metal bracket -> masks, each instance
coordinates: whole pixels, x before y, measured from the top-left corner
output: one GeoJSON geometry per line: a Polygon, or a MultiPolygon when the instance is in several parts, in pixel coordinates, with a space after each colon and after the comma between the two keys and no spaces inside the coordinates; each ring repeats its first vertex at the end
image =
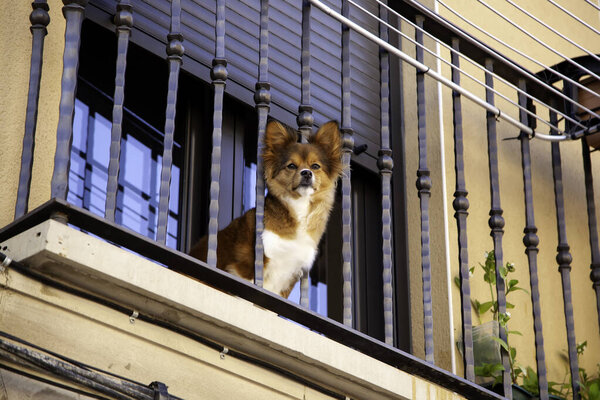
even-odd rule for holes
{"type": "Polygon", "coordinates": [[[12,261],[12,259],[7,256],[3,254],[4,258],[0,264],[0,272],[4,272],[4,270],[8,268],[12,261]]]}
{"type": "Polygon", "coordinates": [[[134,324],[136,319],[139,317],[139,312],[135,310],[134,309],[131,315],[130,314],[129,320],[131,324],[134,324]]]}
{"type": "Polygon", "coordinates": [[[168,400],[170,399],[170,395],[168,393],[167,387],[164,383],[156,381],[155,381],[150,384],[150,386],[154,391],[154,400],[168,400]]]}
{"type": "Polygon", "coordinates": [[[220,357],[222,360],[225,359],[226,354],[228,354],[229,350],[227,347],[223,347],[223,350],[219,353],[220,357]]]}

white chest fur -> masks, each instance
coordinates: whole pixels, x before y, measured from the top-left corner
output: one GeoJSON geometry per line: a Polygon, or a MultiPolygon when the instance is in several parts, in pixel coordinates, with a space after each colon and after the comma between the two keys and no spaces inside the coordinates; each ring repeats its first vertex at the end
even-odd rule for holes
{"type": "Polygon", "coordinates": [[[291,283],[301,277],[303,271],[308,271],[314,262],[317,252],[317,244],[310,235],[306,232],[307,221],[309,214],[309,196],[303,196],[298,199],[287,199],[286,201],[295,214],[298,223],[298,227],[295,238],[283,238],[273,231],[265,230],[262,236],[265,254],[269,259],[268,266],[265,271],[264,282],[265,289],[278,293],[288,289],[291,283]]]}

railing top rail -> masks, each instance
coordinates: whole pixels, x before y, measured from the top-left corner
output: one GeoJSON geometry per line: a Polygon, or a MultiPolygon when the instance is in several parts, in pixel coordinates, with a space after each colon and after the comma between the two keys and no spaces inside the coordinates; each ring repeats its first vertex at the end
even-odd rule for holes
{"type": "Polygon", "coordinates": [[[551,92],[540,83],[524,72],[526,68],[522,67],[516,68],[519,64],[457,26],[425,6],[414,0],[400,0],[394,8],[413,21],[418,14],[424,17],[423,25],[426,30],[451,47],[453,36],[461,41],[461,52],[473,60],[484,66],[486,59],[492,59],[494,63],[494,72],[513,84],[518,85],[520,79],[524,79],[529,93],[548,104],[554,99],[558,105],[563,103],[559,96],[551,92]]]}
{"type": "Polygon", "coordinates": [[[461,86],[456,84],[428,66],[416,60],[394,46],[374,35],[364,28],[338,13],[318,0],[310,0],[312,4],[316,6],[326,13],[377,44],[382,48],[397,56],[401,59],[414,67],[420,72],[434,78],[434,79],[462,95],[493,114],[498,118],[503,120],[518,128],[522,132],[526,134],[530,137],[536,137],[550,141],[560,141],[578,138],[568,134],[554,135],[548,135],[535,130],[530,127],[525,125],[493,105],[475,95],[461,86]]]}

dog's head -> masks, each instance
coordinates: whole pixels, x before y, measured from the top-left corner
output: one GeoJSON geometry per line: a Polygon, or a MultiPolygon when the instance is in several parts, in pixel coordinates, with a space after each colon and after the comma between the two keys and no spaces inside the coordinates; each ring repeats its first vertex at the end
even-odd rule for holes
{"type": "Polygon", "coordinates": [[[293,198],[326,191],[334,187],[342,171],[341,152],[342,146],[340,133],[337,122],[333,121],[327,122],[313,135],[309,138],[306,144],[298,143],[298,136],[297,132],[275,121],[270,121],[266,127],[263,154],[265,177],[269,191],[278,197],[286,196],[293,198]]]}

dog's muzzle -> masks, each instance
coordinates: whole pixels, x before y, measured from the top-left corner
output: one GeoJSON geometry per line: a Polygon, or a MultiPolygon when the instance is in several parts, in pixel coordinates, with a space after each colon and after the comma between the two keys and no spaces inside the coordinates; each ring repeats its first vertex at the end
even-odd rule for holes
{"type": "Polygon", "coordinates": [[[308,169],[302,169],[300,173],[301,177],[300,186],[312,186],[313,180],[313,172],[308,169]]]}

